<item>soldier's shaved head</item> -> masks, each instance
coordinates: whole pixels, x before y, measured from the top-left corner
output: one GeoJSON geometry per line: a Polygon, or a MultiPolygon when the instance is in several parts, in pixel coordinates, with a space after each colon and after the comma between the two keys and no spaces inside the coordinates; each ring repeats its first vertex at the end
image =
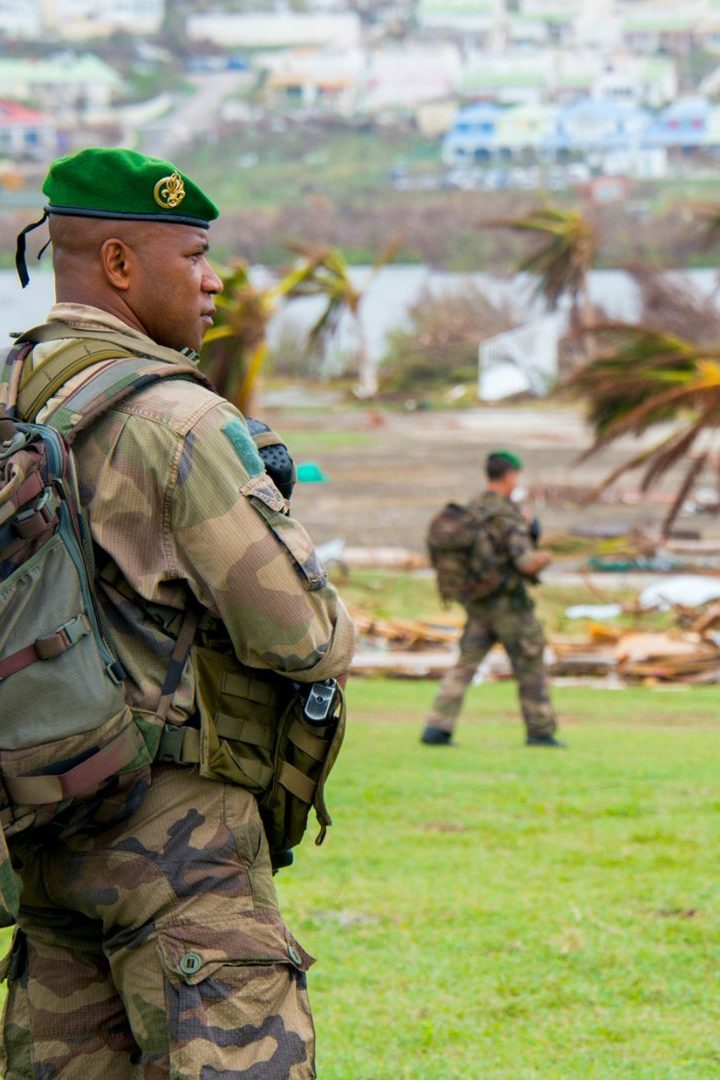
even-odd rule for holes
{"type": "Polygon", "coordinates": [[[188,347],[199,349],[203,334],[212,323],[213,305],[211,297],[222,289],[222,283],[207,262],[207,230],[197,225],[50,214],[50,230],[58,302],[84,304],[107,311],[159,343],[177,349],[188,347]]]}

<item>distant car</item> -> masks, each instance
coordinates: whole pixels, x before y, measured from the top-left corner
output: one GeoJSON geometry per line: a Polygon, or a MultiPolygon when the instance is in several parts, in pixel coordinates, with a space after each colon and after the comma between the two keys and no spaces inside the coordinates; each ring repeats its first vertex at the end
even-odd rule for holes
{"type": "Polygon", "coordinates": [[[231,70],[247,71],[250,70],[250,64],[244,57],[238,56],[231,56],[227,58],[226,65],[226,69],[231,70]]]}

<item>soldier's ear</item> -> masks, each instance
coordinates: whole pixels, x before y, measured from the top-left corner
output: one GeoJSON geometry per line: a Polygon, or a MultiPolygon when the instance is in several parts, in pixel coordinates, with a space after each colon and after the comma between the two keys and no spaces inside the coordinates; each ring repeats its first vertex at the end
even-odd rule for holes
{"type": "Polygon", "coordinates": [[[119,238],[109,238],[103,243],[100,253],[100,258],[103,271],[108,281],[114,288],[125,291],[129,288],[133,262],[133,253],[127,244],[119,238]]]}

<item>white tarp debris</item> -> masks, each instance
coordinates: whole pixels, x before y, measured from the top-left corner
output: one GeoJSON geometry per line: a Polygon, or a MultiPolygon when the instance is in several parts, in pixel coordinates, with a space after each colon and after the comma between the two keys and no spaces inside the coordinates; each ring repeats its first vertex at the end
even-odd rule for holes
{"type": "Polygon", "coordinates": [[[622,614],[622,605],[615,603],[609,604],[586,604],[574,605],[566,608],[564,613],[568,618],[573,619],[589,618],[598,621],[608,620],[616,617],[622,614]]]}
{"type": "Polygon", "coordinates": [[[641,608],[667,610],[676,605],[688,607],[698,607],[713,600],[720,598],[720,577],[687,574],[671,577],[648,586],[640,593],[639,602],[641,608]]]}

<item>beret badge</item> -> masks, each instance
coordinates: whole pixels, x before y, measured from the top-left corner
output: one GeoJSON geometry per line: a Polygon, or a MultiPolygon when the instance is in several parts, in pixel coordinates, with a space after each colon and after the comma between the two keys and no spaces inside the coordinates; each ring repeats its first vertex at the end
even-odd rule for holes
{"type": "Polygon", "coordinates": [[[169,176],[164,177],[155,184],[153,192],[153,197],[156,203],[164,209],[168,208],[173,209],[179,205],[183,200],[186,194],[183,179],[176,171],[169,176]]]}

